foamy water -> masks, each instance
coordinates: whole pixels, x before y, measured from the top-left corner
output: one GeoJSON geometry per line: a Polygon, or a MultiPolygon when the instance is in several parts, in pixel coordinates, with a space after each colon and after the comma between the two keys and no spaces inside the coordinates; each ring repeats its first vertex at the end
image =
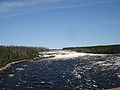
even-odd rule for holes
{"type": "Polygon", "coordinates": [[[107,56],[104,54],[99,54],[85,53],[81,53],[73,51],[65,50],[58,50],[56,51],[52,51],[44,52],[40,52],[40,55],[38,56],[43,57],[52,57],[49,59],[70,59],[74,58],[88,56],[86,57],[91,56],[107,56]]]}

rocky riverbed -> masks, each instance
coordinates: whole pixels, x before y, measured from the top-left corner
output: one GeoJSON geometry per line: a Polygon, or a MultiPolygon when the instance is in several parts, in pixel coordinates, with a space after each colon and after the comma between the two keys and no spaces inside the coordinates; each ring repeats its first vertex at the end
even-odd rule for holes
{"type": "Polygon", "coordinates": [[[76,90],[80,89],[81,90],[102,90],[111,88],[120,87],[120,55],[110,55],[96,54],[80,53],[68,51],[59,51],[55,50],[57,51],[40,52],[39,58],[19,63],[13,65],[9,68],[1,72],[0,73],[0,89],[3,90],[62,90],[67,89],[76,90]]]}

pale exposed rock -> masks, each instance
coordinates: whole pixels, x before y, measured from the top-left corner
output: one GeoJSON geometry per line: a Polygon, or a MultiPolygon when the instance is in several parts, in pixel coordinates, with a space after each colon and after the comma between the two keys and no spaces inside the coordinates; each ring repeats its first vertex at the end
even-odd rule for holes
{"type": "Polygon", "coordinates": [[[93,85],[93,87],[99,87],[97,85],[93,85]]]}
{"type": "Polygon", "coordinates": [[[22,68],[16,68],[15,70],[21,71],[25,70],[22,68]]]}
{"type": "Polygon", "coordinates": [[[39,82],[33,82],[33,84],[40,85],[52,85],[54,83],[50,82],[46,82],[43,81],[39,82]]]}
{"type": "Polygon", "coordinates": [[[119,77],[120,79],[120,75],[116,75],[119,77]]]}
{"type": "Polygon", "coordinates": [[[9,74],[8,76],[10,77],[14,77],[14,74],[9,74]]]}
{"type": "Polygon", "coordinates": [[[22,66],[27,67],[29,65],[24,65],[22,66]]]}
{"type": "Polygon", "coordinates": [[[102,64],[102,66],[109,66],[113,64],[108,63],[104,64],[106,63],[102,64]]]}
{"type": "Polygon", "coordinates": [[[117,57],[117,60],[120,60],[120,57],[117,57]]]}
{"type": "Polygon", "coordinates": [[[19,85],[16,85],[17,88],[19,85]]]}
{"type": "Polygon", "coordinates": [[[81,75],[80,77],[79,73],[76,77],[79,79],[81,79],[81,75]]]}
{"type": "Polygon", "coordinates": [[[29,86],[25,88],[31,89],[34,87],[29,86]]]}

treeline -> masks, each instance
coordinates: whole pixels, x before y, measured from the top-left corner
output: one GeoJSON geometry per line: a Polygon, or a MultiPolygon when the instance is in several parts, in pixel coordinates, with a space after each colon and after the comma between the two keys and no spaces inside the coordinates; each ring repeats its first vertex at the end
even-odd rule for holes
{"type": "Polygon", "coordinates": [[[108,45],[104,46],[98,46],[84,47],[73,47],[63,48],[63,50],[70,50],[80,52],[92,53],[101,54],[120,54],[120,45],[108,45]]]}
{"type": "Polygon", "coordinates": [[[2,67],[8,63],[12,62],[13,61],[19,60],[30,59],[34,58],[38,56],[40,51],[42,51],[49,50],[47,48],[33,47],[18,46],[0,46],[0,67],[2,67]]]}

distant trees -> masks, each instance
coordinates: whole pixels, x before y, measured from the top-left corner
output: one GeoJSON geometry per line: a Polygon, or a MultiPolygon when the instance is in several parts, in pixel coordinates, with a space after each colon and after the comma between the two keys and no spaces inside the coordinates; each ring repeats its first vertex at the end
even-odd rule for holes
{"type": "Polygon", "coordinates": [[[104,46],[98,46],[84,47],[73,47],[63,48],[63,50],[71,50],[79,52],[93,53],[102,54],[120,54],[120,45],[108,45],[104,46]]]}
{"type": "Polygon", "coordinates": [[[0,67],[1,67],[7,64],[8,63],[12,62],[13,61],[27,59],[31,59],[38,56],[39,52],[42,51],[49,50],[46,48],[35,47],[31,47],[17,46],[0,46],[0,67]]]}

